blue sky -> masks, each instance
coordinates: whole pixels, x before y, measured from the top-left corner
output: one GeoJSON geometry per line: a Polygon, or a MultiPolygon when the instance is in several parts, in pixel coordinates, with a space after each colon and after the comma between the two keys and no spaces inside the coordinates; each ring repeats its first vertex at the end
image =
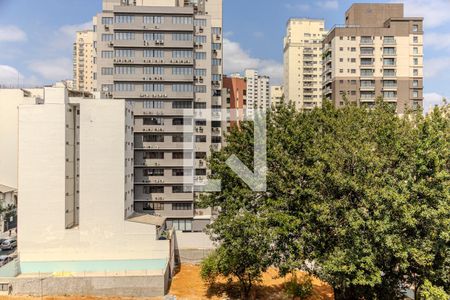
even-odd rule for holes
{"type": "MultiPolygon", "coordinates": [[[[71,77],[72,71],[72,44],[75,31],[89,27],[92,17],[101,10],[101,0],[0,0],[0,84],[16,84],[19,76],[20,84],[37,85],[71,77]]],[[[241,71],[245,68],[256,68],[272,77],[274,82],[281,82],[282,66],[282,43],[286,22],[291,17],[325,18],[327,28],[344,23],[344,11],[355,1],[343,0],[224,0],[224,26],[225,38],[224,45],[225,69],[227,73],[241,71]]],[[[425,92],[428,103],[438,102],[444,96],[450,96],[450,51],[450,23],[446,22],[450,8],[450,0],[413,0],[393,1],[387,0],[371,1],[365,0],[361,2],[405,2],[407,16],[425,16],[425,75],[425,92]]]]}

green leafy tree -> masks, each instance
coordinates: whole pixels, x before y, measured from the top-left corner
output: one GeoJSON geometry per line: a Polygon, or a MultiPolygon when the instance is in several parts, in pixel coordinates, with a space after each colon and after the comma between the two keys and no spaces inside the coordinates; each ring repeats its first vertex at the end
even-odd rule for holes
{"type": "MultiPolygon", "coordinates": [[[[448,107],[437,109],[425,118],[416,113],[398,118],[393,107],[379,99],[375,107],[369,110],[350,105],[338,110],[325,103],[324,107],[308,113],[297,113],[293,107],[283,106],[268,117],[268,191],[261,193],[252,192],[224,163],[234,153],[248,166],[253,166],[253,127],[251,122],[242,124],[240,130],[234,130],[227,138],[228,146],[211,157],[210,164],[214,179],[222,179],[222,192],[206,195],[202,201],[205,206],[221,207],[221,214],[211,226],[211,234],[220,243],[224,240],[226,224],[238,222],[237,216],[243,211],[251,213],[258,219],[264,217],[266,236],[271,238],[269,252],[270,262],[279,268],[282,275],[297,269],[303,269],[329,283],[334,288],[336,299],[401,299],[405,288],[413,285],[420,287],[427,279],[449,291],[450,227],[449,164],[450,130],[448,107]]],[[[225,249],[228,243],[221,243],[225,249]]]]}
{"type": "Polygon", "coordinates": [[[423,285],[420,292],[420,297],[417,299],[424,300],[446,300],[450,299],[450,295],[448,294],[441,288],[433,286],[428,280],[426,280],[423,285]]]}

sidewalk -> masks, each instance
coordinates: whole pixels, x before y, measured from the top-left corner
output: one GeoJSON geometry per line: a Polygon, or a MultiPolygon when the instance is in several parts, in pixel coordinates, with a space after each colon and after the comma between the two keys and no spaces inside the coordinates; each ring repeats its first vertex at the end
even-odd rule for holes
{"type": "Polygon", "coordinates": [[[15,228],[11,230],[11,233],[8,231],[1,233],[0,234],[0,239],[16,238],[17,234],[17,229],[15,228]]]}

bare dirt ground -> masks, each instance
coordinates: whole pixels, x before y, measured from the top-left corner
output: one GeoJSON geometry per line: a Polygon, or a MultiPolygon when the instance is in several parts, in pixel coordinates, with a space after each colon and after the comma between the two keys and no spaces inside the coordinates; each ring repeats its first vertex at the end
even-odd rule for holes
{"type": "MultiPolygon", "coordinates": [[[[208,288],[201,279],[199,274],[200,266],[190,265],[182,265],[179,271],[174,278],[171,285],[169,295],[176,296],[177,300],[200,300],[207,299],[211,300],[236,299],[239,294],[236,284],[232,284],[231,288],[224,282],[219,283],[213,288],[208,288]]],[[[254,289],[253,294],[253,299],[270,300],[286,300],[291,299],[283,292],[283,285],[287,280],[284,278],[278,278],[276,271],[272,269],[263,276],[263,282],[254,289]]],[[[0,300],[36,300],[40,299],[47,300],[163,300],[163,297],[149,298],[131,298],[109,297],[42,297],[28,297],[0,296],[0,300]]],[[[324,283],[316,279],[313,280],[314,288],[314,295],[308,300],[330,300],[334,299],[332,289],[324,283]]]]}

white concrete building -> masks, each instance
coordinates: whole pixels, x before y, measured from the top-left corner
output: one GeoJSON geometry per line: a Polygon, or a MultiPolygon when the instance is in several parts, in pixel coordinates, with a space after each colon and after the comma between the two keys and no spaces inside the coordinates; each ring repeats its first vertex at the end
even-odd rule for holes
{"type": "Polygon", "coordinates": [[[247,84],[247,101],[246,105],[247,114],[249,117],[253,116],[254,109],[262,109],[264,110],[269,109],[271,105],[270,100],[270,78],[267,76],[259,75],[258,70],[247,69],[244,76],[246,80],[247,84]]]}
{"type": "Polygon", "coordinates": [[[45,88],[45,105],[27,104],[19,106],[19,189],[20,193],[19,218],[19,234],[18,238],[21,268],[27,269],[27,263],[65,261],[160,259],[169,261],[169,241],[158,241],[160,220],[143,216],[136,216],[133,212],[133,172],[132,107],[123,100],[113,100],[107,101],[68,97],[67,90],[63,88],[45,88]]]}
{"type": "Polygon", "coordinates": [[[275,107],[275,108],[283,103],[284,99],[283,100],[284,94],[284,90],[283,86],[279,85],[274,85],[270,87],[271,93],[270,91],[271,101],[271,105],[275,107]]]}

